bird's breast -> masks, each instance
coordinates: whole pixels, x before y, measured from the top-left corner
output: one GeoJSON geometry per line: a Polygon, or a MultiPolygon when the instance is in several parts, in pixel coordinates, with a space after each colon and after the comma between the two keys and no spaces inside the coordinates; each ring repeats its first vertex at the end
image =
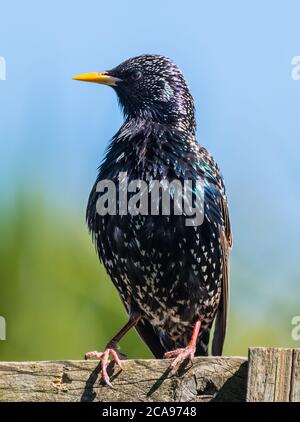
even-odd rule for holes
{"type": "MultiPolygon", "coordinates": [[[[87,220],[95,241],[99,255],[128,310],[131,306],[135,306],[153,325],[168,331],[176,329],[183,332],[185,327],[190,326],[196,318],[201,318],[204,326],[212,320],[220,299],[222,275],[222,250],[220,244],[220,219],[215,198],[215,186],[209,183],[209,178],[204,179],[208,200],[203,211],[205,215],[200,225],[190,226],[186,224],[186,214],[174,215],[174,196],[170,198],[170,215],[153,214],[151,208],[152,197],[148,186],[154,181],[172,181],[176,179],[183,185],[186,178],[194,181],[203,173],[200,168],[200,161],[195,152],[176,149],[171,145],[165,144],[163,148],[149,147],[149,143],[142,142],[136,151],[134,145],[128,145],[129,151],[125,153],[123,149],[113,150],[107,157],[105,163],[101,167],[98,179],[90,195],[87,213],[87,220]],[[119,213],[120,193],[136,180],[146,183],[148,190],[146,194],[148,205],[145,213],[130,213],[128,207],[125,213],[119,213]],[[97,208],[100,193],[97,189],[98,181],[109,180],[113,182],[116,196],[115,200],[116,214],[99,215],[97,208]],[[120,187],[120,173],[126,179],[127,187],[120,187]]],[[[133,190],[127,194],[127,205],[137,192],[133,190]]],[[[162,209],[162,194],[158,199],[160,212],[162,209]]]]}

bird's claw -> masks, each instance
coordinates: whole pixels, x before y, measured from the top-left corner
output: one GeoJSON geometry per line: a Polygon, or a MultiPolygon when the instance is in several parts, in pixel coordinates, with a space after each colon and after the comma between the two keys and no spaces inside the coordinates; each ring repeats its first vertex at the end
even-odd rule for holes
{"type": "Polygon", "coordinates": [[[170,365],[171,369],[175,368],[184,361],[184,360],[189,359],[191,360],[194,356],[195,352],[195,348],[190,346],[185,347],[187,348],[181,348],[171,351],[165,353],[164,356],[165,359],[175,357],[175,358],[170,365]]]}
{"type": "Polygon", "coordinates": [[[115,349],[111,348],[107,348],[103,351],[105,352],[100,352],[96,351],[88,352],[85,355],[85,359],[99,359],[101,362],[101,376],[106,385],[110,387],[112,387],[109,376],[107,372],[107,368],[109,360],[109,356],[112,362],[113,360],[122,370],[122,365],[120,357],[122,358],[124,355],[119,356],[118,352],[115,349]]]}

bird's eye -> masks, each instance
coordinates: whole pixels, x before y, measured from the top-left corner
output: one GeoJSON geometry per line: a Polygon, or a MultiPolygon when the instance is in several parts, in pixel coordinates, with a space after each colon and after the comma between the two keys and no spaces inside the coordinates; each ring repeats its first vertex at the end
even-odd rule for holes
{"type": "Polygon", "coordinates": [[[137,81],[137,80],[141,79],[142,76],[142,72],[140,71],[134,71],[131,75],[131,79],[135,81],[137,81]]]}

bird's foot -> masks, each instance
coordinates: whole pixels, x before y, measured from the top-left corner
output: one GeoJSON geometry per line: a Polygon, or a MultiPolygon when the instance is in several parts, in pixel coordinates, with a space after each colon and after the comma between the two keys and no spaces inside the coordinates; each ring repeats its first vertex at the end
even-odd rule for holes
{"type": "Polygon", "coordinates": [[[185,360],[187,359],[191,360],[194,357],[196,350],[197,339],[200,331],[201,325],[201,321],[197,320],[194,326],[191,339],[187,346],[185,348],[181,348],[171,351],[167,352],[164,354],[164,358],[168,358],[175,357],[175,358],[171,364],[170,367],[172,369],[176,367],[180,364],[185,360]]]}
{"type": "Polygon", "coordinates": [[[175,368],[184,361],[184,360],[189,359],[191,360],[194,356],[195,352],[195,347],[191,345],[188,345],[188,346],[184,348],[180,348],[172,351],[167,352],[164,354],[164,358],[170,358],[175,357],[175,358],[170,365],[170,368],[175,368]]]}
{"type": "Polygon", "coordinates": [[[101,362],[101,376],[106,385],[110,387],[112,387],[109,376],[107,372],[107,368],[109,361],[109,357],[111,361],[114,361],[122,370],[122,366],[121,359],[123,360],[126,359],[126,356],[118,352],[113,348],[109,347],[108,347],[103,351],[105,352],[100,352],[96,351],[88,352],[85,355],[85,359],[99,359],[101,362]]]}

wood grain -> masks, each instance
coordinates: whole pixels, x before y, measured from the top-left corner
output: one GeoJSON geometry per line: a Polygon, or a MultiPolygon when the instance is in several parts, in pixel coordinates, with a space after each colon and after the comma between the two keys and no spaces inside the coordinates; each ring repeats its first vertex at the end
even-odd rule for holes
{"type": "Polygon", "coordinates": [[[300,349],[274,348],[265,348],[250,348],[249,353],[249,369],[247,391],[247,401],[254,402],[264,401],[265,402],[281,402],[300,401],[300,349]]]}
{"type": "Polygon", "coordinates": [[[34,362],[0,362],[0,401],[38,401],[42,402],[63,401],[79,401],[90,402],[94,401],[113,402],[137,401],[148,402],[155,401],[162,402],[169,401],[173,402],[216,401],[245,401],[246,397],[247,373],[247,359],[238,357],[197,357],[193,361],[173,372],[168,371],[169,362],[165,360],[128,360],[123,363],[124,368],[122,371],[117,367],[110,366],[109,371],[114,388],[109,388],[101,383],[99,376],[99,364],[95,361],[56,361],[34,362]]]}

